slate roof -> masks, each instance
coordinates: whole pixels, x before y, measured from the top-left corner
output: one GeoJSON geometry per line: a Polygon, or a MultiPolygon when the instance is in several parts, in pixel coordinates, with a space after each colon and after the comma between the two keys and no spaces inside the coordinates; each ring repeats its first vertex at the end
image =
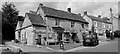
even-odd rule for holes
{"type": "Polygon", "coordinates": [[[89,15],[87,15],[88,17],[95,21],[103,22],[101,18],[89,15]]]}
{"type": "Polygon", "coordinates": [[[106,18],[102,18],[103,22],[110,24],[113,24],[110,22],[107,21],[111,19],[109,19],[105,17],[106,18]]]}
{"type": "Polygon", "coordinates": [[[33,25],[44,25],[44,21],[40,15],[33,14],[27,13],[26,13],[28,16],[30,20],[33,25]]]}
{"type": "Polygon", "coordinates": [[[84,23],[88,23],[87,20],[86,22],[84,18],[83,20],[83,17],[77,14],[65,12],[65,11],[54,9],[49,7],[43,6],[41,7],[44,12],[46,15],[47,16],[51,16],[59,18],[72,20],[77,21],[83,22],[84,23]]]}
{"type": "Polygon", "coordinates": [[[88,17],[95,21],[103,22],[106,23],[111,24],[111,22],[107,22],[108,19],[106,18],[101,18],[89,15],[87,15],[88,17]]]}

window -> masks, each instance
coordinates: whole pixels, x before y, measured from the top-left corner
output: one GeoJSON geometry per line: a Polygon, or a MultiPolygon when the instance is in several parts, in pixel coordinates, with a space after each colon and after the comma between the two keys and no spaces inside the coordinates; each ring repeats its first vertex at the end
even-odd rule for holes
{"type": "Polygon", "coordinates": [[[84,24],[80,24],[82,25],[82,28],[84,28],[84,24]]]}
{"type": "Polygon", "coordinates": [[[52,34],[49,34],[48,39],[52,39],[52,34]]]}
{"type": "Polygon", "coordinates": [[[97,33],[98,33],[97,28],[96,28],[93,30],[97,33]]]}
{"type": "Polygon", "coordinates": [[[74,27],[75,26],[75,22],[71,22],[71,27],[74,27]]]}
{"type": "Polygon", "coordinates": [[[109,28],[112,29],[112,25],[109,25],[109,28]]]}
{"type": "Polygon", "coordinates": [[[103,28],[105,28],[105,23],[103,23],[103,28]]]}
{"type": "Polygon", "coordinates": [[[97,27],[97,23],[98,22],[94,21],[94,26],[97,27]]]}
{"type": "Polygon", "coordinates": [[[60,24],[60,20],[58,19],[54,20],[56,21],[55,24],[57,26],[61,25],[60,24]]]}

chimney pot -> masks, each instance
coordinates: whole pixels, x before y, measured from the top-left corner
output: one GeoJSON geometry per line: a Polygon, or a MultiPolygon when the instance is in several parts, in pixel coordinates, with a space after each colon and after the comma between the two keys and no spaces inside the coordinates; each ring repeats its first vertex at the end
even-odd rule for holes
{"type": "Polygon", "coordinates": [[[68,12],[71,13],[71,8],[67,8],[68,12]]]}
{"type": "Polygon", "coordinates": [[[81,13],[77,14],[81,16],[81,13]]]}
{"type": "Polygon", "coordinates": [[[86,12],[85,10],[84,15],[87,15],[87,11],[86,12]]]}
{"type": "Polygon", "coordinates": [[[43,4],[41,3],[38,5],[43,6],[43,4]]]}
{"type": "Polygon", "coordinates": [[[101,18],[101,15],[98,15],[99,18],[101,18]]]}

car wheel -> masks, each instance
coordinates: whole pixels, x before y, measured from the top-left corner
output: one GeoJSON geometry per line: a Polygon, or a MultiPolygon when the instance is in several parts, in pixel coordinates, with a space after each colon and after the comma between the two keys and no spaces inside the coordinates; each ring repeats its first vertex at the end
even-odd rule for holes
{"type": "Polygon", "coordinates": [[[83,46],[87,46],[87,44],[85,43],[83,43],[83,46]]]}
{"type": "Polygon", "coordinates": [[[93,46],[96,46],[98,44],[95,42],[93,42],[93,46]]]}

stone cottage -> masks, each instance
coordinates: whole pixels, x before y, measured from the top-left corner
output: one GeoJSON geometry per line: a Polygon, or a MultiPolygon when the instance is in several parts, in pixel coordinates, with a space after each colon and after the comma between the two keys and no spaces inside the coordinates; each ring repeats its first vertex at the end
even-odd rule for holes
{"type": "Polygon", "coordinates": [[[58,43],[58,41],[63,40],[65,42],[70,42],[71,40],[74,41],[72,40],[76,41],[76,38],[78,42],[81,41],[82,41],[82,31],[86,30],[88,27],[88,22],[81,17],[81,15],[75,14],[71,12],[71,8],[66,9],[69,11],[64,11],[55,9],[53,8],[47,7],[42,4],[40,4],[39,7],[38,7],[36,12],[35,12],[36,14],[27,13],[25,14],[25,18],[22,25],[21,34],[20,32],[21,36],[20,38],[22,43],[29,45],[37,45],[35,44],[43,45],[45,44],[46,45],[50,43],[58,43]]]}

